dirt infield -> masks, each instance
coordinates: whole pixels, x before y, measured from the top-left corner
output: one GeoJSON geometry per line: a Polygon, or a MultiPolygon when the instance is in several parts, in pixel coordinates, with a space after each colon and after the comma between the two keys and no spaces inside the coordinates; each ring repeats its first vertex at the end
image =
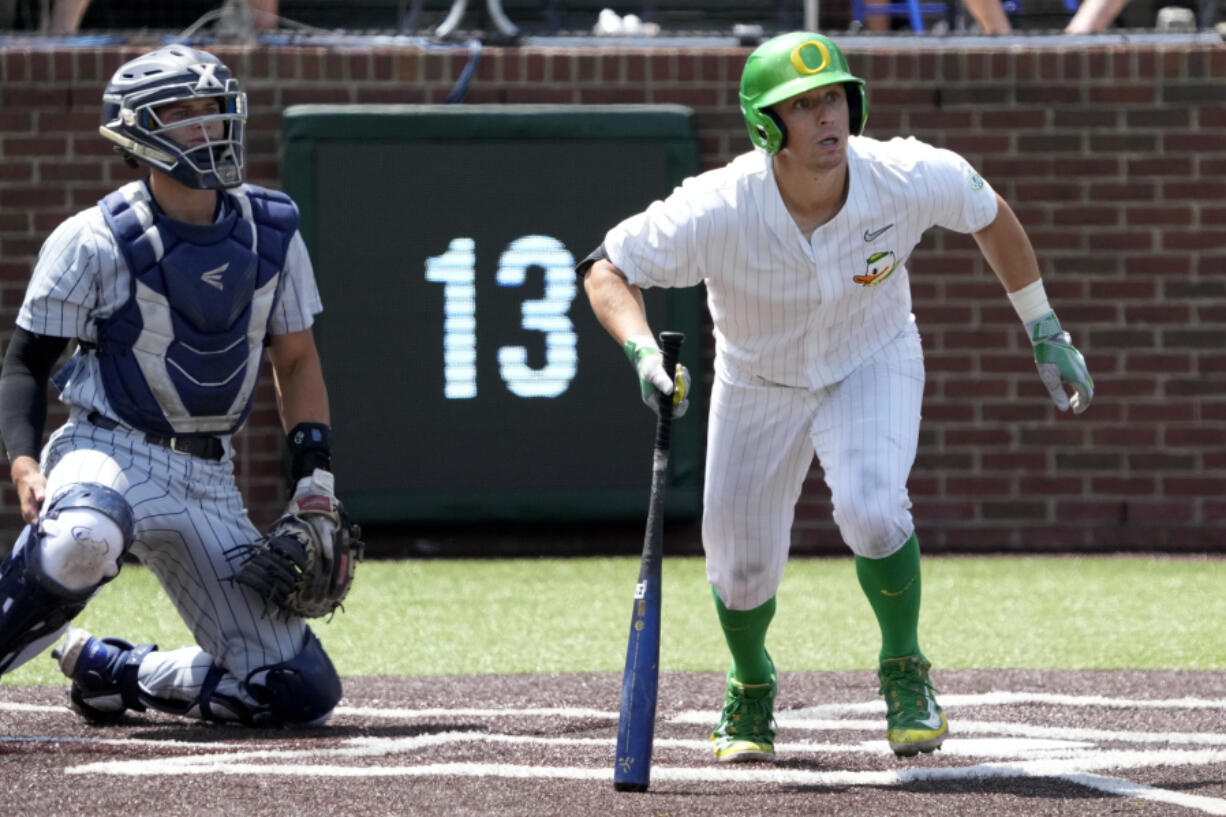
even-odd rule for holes
{"type": "Polygon", "coordinates": [[[662,677],[651,788],[647,794],[618,794],[610,786],[620,676],[592,675],[345,679],[345,698],[328,727],[294,732],[203,726],[156,714],[134,714],[121,727],[87,727],[65,708],[66,695],[58,688],[0,687],[0,815],[29,814],[142,817],[258,817],[402,815],[642,815],[646,817],[784,815],[1226,815],[1226,675],[1206,672],[1108,672],[953,671],[933,673],[953,731],[943,751],[909,760],[896,759],[884,743],[884,711],[870,673],[783,673],[777,713],[780,731],[776,764],[714,764],[705,743],[721,698],[722,676],[706,673],[667,673],[662,677]]]}

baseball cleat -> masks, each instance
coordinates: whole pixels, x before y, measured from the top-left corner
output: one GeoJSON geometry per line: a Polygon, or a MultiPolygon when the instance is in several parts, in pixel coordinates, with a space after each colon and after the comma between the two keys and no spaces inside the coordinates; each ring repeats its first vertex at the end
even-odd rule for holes
{"type": "Polygon", "coordinates": [[[777,693],[777,679],[773,672],[770,681],[758,684],[743,684],[732,678],[731,674],[727,675],[725,700],[719,724],[710,738],[717,762],[742,762],[757,761],[770,762],[775,759],[774,740],[776,731],[773,715],[773,703],[777,693]]]}
{"type": "Polygon", "coordinates": [[[890,748],[900,757],[911,757],[921,752],[930,753],[941,746],[948,733],[948,724],[942,708],[937,704],[929,675],[930,663],[920,655],[884,659],[881,663],[878,672],[880,683],[879,693],[884,695],[887,706],[887,737],[890,748]]]}
{"type": "Polygon", "coordinates": [[[145,707],[137,698],[137,671],[144,656],[157,649],[155,645],[147,644],[137,646],[118,638],[95,638],[83,629],[71,628],[63,645],[52,651],[52,657],[57,660],[60,670],[73,681],[69,694],[71,707],[89,722],[101,725],[118,723],[127,709],[144,711],[145,707]]]}

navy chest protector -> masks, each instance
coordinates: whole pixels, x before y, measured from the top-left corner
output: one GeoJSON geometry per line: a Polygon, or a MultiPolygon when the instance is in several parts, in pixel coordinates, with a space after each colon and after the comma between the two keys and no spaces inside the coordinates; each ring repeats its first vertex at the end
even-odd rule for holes
{"type": "Polygon", "coordinates": [[[143,431],[175,436],[232,433],[240,427],[250,411],[270,317],[277,300],[278,281],[299,219],[296,207],[286,195],[250,185],[228,192],[228,214],[212,225],[198,226],[169,219],[154,207],[144,182],[134,182],[108,195],[98,203],[131,273],[130,297],[113,315],[98,322],[98,352],[103,384],[110,405],[124,423],[143,431]]]}

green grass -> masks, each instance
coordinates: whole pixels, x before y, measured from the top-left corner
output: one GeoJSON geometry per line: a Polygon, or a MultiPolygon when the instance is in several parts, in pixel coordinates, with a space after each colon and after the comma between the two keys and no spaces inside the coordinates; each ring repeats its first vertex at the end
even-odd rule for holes
{"type": "MultiPolygon", "coordinates": [[[[925,562],[921,644],[938,668],[1166,669],[1226,670],[1226,561],[1194,558],[928,557],[925,562]]],[[[496,561],[460,560],[372,562],[361,565],[344,613],[314,625],[343,676],[620,671],[623,665],[637,558],[588,558],[496,561]]],[[[793,560],[786,569],[768,645],[784,671],[865,669],[875,666],[878,638],[871,611],[857,584],[850,558],[793,560]]],[[[722,671],[728,662],[700,558],[665,559],[661,665],[664,670],[722,671]]],[[[76,623],[94,632],[175,647],[191,644],[190,636],[150,573],[131,565],[99,594],[76,623]]],[[[4,684],[62,684],[48,652],[3,679],[4,684]]]]}

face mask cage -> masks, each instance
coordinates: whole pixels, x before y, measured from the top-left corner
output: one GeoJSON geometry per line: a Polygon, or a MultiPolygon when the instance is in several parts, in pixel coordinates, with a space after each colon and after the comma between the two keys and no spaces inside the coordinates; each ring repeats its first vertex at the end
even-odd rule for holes
{"type": "Polygon", "coordinates": [[[246,94],[240,91],[236,80],[229,78],[217,93],[201,92],[191,83],[156,88],[126,95],[118,104],[117,120],[104,126],[123,150],[137,159],[167,173],[188,186],[203,189],[234,187],[243,181],[245,165],[245,122],[247,114],[246,94]],[[163,121],[156,111],[179,101],[192,99],[216,99],[219,106],[216,112],[169,122],[163,121]]]}

